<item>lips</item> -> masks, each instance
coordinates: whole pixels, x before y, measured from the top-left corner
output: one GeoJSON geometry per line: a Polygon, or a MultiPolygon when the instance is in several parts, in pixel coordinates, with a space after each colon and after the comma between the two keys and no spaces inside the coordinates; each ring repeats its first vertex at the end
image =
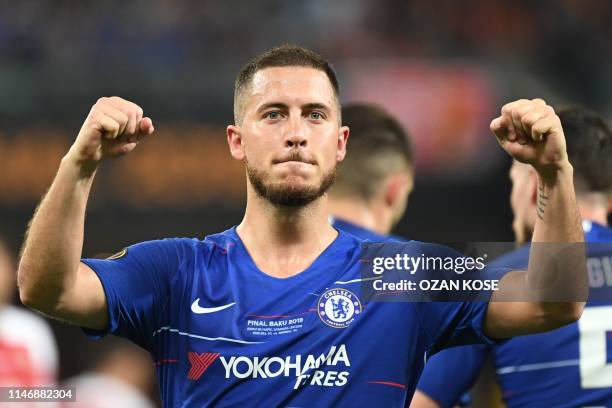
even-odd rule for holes
{"type": "Polygon", "coordinates": [[[286,163],[293,164],[308,164],[312,165],[315,164],[310,162],[304,161],[288,160],[286,161],[282,161],[275,164],[279,164],[286,163]]]}
{"type": "Polygon", "coordinates": [[[284,158],[273,160],[273,164],[290,163],[302,163],[307,164],[316,165],[316,161],[312,159],[308,159],[301,157],[286,157],[288,158],[284,158]]]}

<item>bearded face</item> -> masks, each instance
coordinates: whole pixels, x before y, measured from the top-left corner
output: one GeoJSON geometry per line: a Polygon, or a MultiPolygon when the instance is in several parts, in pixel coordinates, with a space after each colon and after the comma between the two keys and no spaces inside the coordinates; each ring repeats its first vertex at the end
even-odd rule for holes
{"type": "MultiPolygon", "coordinates": [[[[267,172],[250,165],[247,159],[245,161],[246,168],[248,179],[257,194],[261,197],[267,200],[272,204],[277,206],[296,207],[306,206],[323,195],[331,186],[335,178],[336,170],[335,166],[323,174],[318,184],[312,185],[288,181],[273,181],[273,177],[267,172]]],[[[298,152],[289,159],[296,162],[304,162],[298,152]]]]}
{"type": "Polygon", "coordinates": [[[249,184],[257,195],[278,206],[295,207],[305,206],[321,197],[333,183],[337,163],[343,159],[346,152],[346,141],[348,137],[348,128],[340,127],[339,106],[333,89],[325,73],[314,68],[289,66],[268,68],[258,71],[253,78],[251,87],[244,103],[244,113],[240,125],[228,126],[228,140],[233,157],[245,164],[249,184]]]}

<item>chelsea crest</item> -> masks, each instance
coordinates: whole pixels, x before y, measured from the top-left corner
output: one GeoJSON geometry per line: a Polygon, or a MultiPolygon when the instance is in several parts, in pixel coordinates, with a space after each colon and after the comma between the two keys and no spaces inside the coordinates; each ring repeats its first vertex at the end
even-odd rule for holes
{"type": "Polygon", "coordinates": [[[317,314],[322,321],[329,326],[336,328],[344,328],[351,324],[354,320],[362,311],[362,306],[360,301],[356,295],[350,291],[344,289],[334,288],[325,291],[319,298],[317,306],[317,314]]]}

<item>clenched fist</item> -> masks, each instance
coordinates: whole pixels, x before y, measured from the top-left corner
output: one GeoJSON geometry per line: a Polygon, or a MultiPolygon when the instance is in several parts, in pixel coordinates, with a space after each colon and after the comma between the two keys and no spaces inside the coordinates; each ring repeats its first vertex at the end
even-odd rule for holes
{"type": "Polygon", "coordinates": [[[84,122],[78,135],[68,154],[72,158],[83,165],[90,166],[97,166],[104,158],[117,157],[132,151],[143,138],[153,133],[154,129],[151,119],[143,116],[143,110],[138,105],[118,97],[102,97],[93,106],[84,122]]]}
{"type": "Polygon", "coordinates": [[[515,159],[520,162],[532,165],[536,171],[541,172],[553,171],[562,167],[568,163],[565,138],[559,117],[555,113],[553,108],[541,99],[526,100],[521,99],[502,106],[501,115],[492,121],[490,127],[502,147],[515,159]]]}

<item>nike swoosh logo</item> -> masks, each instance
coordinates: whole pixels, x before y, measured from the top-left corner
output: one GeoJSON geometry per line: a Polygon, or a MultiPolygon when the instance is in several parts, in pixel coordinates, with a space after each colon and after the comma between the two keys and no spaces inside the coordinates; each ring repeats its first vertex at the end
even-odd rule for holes
{"type": "Polygon", "coordinates": [[[346,284],[364,281],[376,280],[381,279],[381,276],[374,276],[376,277],[372,277],[355,279],[347,281],[336,281],[333,283],[338,284],[346,284]]]}
{"type": "Polygon", "coordinates": [[[192,312],[198,314],[205,314],[217,312],[228,308],[234,305],[236,303],[235,302],[221,306],[208,308],[199,306],[199,298],[198,298],[192,303],[191,308],[192,312]]]}

